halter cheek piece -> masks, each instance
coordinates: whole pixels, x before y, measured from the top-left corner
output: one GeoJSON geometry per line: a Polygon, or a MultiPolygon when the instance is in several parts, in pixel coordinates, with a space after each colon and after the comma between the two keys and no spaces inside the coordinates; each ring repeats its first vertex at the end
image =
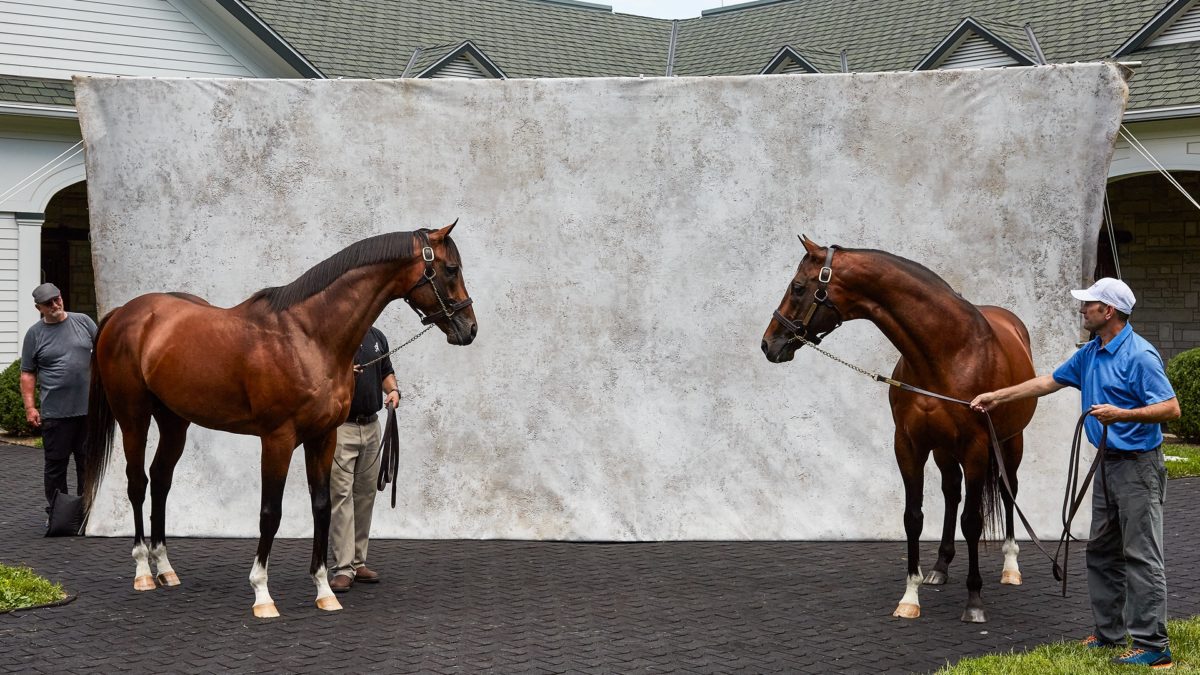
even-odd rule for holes
{"type": "Polygon", "coordinates": [[[422,246],[422,257],[425,267],[422,278],[406,293],[404,298],[419,315],[423,313],[410,299],[412,292],[426,283],[430,284],[439,303],[441,310],[424,316],[420,319],[423,325],[428,325],[443,319],[450,319],[458,312],[471,305],[473,301],[469,296],[458,302],[447,305],[445,299],[450,296],[443,282],[440,289],[435,268],[433,264],[435,259],[434,253],[429,241],[427,232],[422,230],[417,233],[422,246]]]}
{"type": "Polygon", "coordinates": [[[832,277],[832,271],[831,264],[833,255],[838,246],[834,245],[828,248],[825,262],[818,275],[818,286],[813,295],[813,301],[808,307],[802,319],[798,324],[785,316],[777,309],[772,316],[792,335],[789,342],[802,337],[814,345],[820,344],[821,340],[842,324],[842,314],[828,297],[828,285],[832,277]],[[819,304],[833,311],[837,318],[835,325],[825,332],[809,337],[809,325],[819,304]]]}

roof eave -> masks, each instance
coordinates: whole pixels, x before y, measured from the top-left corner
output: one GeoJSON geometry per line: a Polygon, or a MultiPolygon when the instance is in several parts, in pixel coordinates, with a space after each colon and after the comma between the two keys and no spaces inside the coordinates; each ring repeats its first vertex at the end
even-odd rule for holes
{"type": "Polygon", "coordinates": [[[1115,50],[1112,55],[1114,59],[1128,54],[1140,48],[1167,24],[1171,22],[1179,13],[1194,4],[1195,0],[1174,0],[1169,3],[1124,43],[1115,50]]]}
{"type": "Polygon", "coordinates": [[[1036,60],[1027,55],[993,32],[989,30],[971,17],[967,17],[912,69],[915,71],[935,69],[948,54],[960,41],[967,31],[973,30],[990,43],[1023,65],[1033,66],[1038,65],[1036,60]]]}
{"type": "Polygon", "coordinates": [[[1127,110],[1123,117],[1123,122],[1136,122],[1174,119],[1190,117],[1200,117],[1200,104],[1188,104],[1190,105],[1169,106],[1132,110],[1127,110]]]}
{"type": "Polygon", "coordinates": [[[51,105],[0,101],[0,115],[13,115],[45,118],[78,119],[77,110],[71,106],[51,105]]]}
{"type": "Polygon", "coordinates": [[[481,50],[470,41],[466,40],[460,45],[416,75],[417,78],[424,77],[428,74],[435,72],[447,63],[461,55],[465,54],[474,60],[496,79],[507,79],[507,75],[481,50]]]}
{"type": "Polygon", "coordinates": [[[249,30],[269,48],[299,73],[303,78],[327,79],[326,75],[307,59],[278,33],[252,11],[240,0],[217,0],[218,4],[249,30]]]}

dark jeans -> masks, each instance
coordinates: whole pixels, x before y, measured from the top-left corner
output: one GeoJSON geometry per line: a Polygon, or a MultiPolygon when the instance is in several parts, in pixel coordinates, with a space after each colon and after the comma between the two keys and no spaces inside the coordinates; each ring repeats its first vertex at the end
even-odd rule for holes
{"type": "Polygon", "coordinates": [[[1134,647],[1159,651],[1168,647],[1166,624],[1167,596],[1163,546],[1163,508],[1166,490],[1166,473],[1161,449],[1135,454],[1133,459],[1106,459],[1103,467],[1107,476],[1108,502],[1106,506],[1101,473],[1097,472],[1093,487],[1093,510],[1091,536],[1086,552],[1089,591],[1098,637],[1109,642],[1123,643],[1128,632],[1134,647]]]}
{"type": "Polygon", "coordinates": [[[86,426],[86,416],[43,419],[41,428],[45,455],[44,480],[45,492],[48,505],[56,492],[68,493],[67,470],[71,456],[74,455],[77,475],[76,494],[81,494],[84,477],[84,470],[86,426]]]}

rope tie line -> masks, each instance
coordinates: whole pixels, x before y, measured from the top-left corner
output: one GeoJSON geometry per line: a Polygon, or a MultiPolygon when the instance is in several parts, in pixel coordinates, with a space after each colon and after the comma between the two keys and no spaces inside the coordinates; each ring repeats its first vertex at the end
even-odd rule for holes
{"type": "Polygon", "coordinates": [[[43,165],[8,189],[0,195],[0,202],[2,202],[28,186],[33,181],[43,177],[60,167],[64,165],[84,150],[81,139],[58,156],[43,165]]]}
{"type": "Polygon", "coordinates": [[[1120,135],[1136,150],[1174,186],[1195,207],[1200,211],[1200,205],[1174,177],[1169,172],[1145,147],[1123,124],[1119,130],[1120,135]]]}

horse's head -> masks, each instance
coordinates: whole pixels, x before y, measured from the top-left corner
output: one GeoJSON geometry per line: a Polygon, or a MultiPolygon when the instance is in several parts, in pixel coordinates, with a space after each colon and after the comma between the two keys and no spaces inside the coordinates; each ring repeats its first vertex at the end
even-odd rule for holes
{"type": "Polygon", "coordinates": [[[457,221],[439,230],[420,230],[413,234],[417,239],[418,260],[423,266],[420,278],[404,299],[422,316],[422,324],[436,324],[446,335],[449,343],[459,345],[469,345],[477,334],[477,323],[471,306],[472,302],[466,289],[462,271],[462,263],[457,248],[449,235],[457,221]]]}
{"type": "Polygon", "coordinates": [[[832,259],[837,247],[821,247],[804,236],[800,236],[806,252],[789,287],[766,330],[761,346],[768,360],[777,363],[789,361],[793,358],[797,349],[803,345],[799,337],[817,345],[825,336],[841,325],[843,318],[830,296],[836,285],[832,268],[832,259]]]}

